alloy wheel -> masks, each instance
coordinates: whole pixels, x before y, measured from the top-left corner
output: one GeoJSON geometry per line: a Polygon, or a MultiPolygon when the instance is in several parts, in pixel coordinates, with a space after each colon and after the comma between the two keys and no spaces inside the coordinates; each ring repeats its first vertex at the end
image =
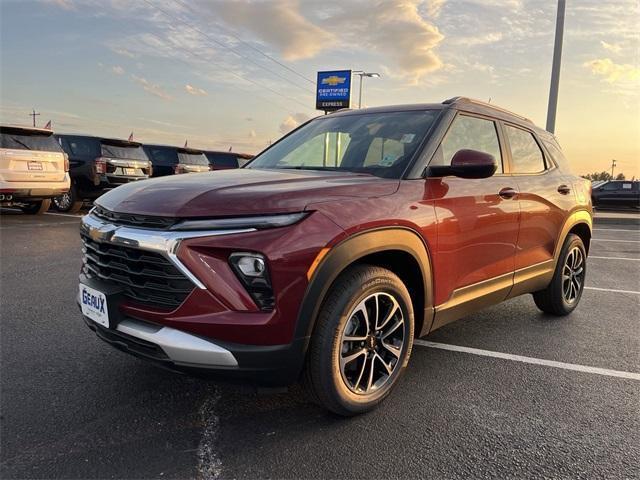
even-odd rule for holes
{"type": "Polygon", "coordinates": [[[68,192],[54,198],[54,202],[57,208],[64,211],[65,210],[69,209],[71,206],[71,196],[68,192]]]}
{"type": "Polygon", "coordinates": [[[363,395],[369,395],[387,384],[395,371],[400,368],[400,362],[405,340],[405,321],[403,311],[393,294],[379,292],[370,295],[356,305],[350,313],[341,335],[340,366],[343,381],[352,392],[363,395]]]}
{"type": "Polygon", "coordinates": [[[584,285],[584,276],[585,272],[584,267],[584,256],[582,250],[578,247],[573,247],[569,252],[566,258],[562,273],[562,287],[564,300],[569,304],[573,304],[579,296],[584,285]]]}

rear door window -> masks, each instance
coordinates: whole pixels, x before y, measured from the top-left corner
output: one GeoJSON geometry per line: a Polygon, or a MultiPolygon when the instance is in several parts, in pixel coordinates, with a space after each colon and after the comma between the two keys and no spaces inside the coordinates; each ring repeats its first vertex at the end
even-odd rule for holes
{"type": "Polygon", "coordinates": [[[544,172],[546,168],[543,154],[538,144],[532,134],[525,130],[509,125],[505,125],[505,130],[511,151],[512,163],[512,172],[518,174],[532,174],[544,172]]]}

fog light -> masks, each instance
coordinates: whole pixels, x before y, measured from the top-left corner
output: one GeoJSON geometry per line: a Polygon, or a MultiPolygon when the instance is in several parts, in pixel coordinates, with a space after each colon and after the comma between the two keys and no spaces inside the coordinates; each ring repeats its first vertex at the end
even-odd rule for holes
{"type": "Polygon", "coordinates": [[[243,275],[251,277],[258,277],[263,276],[266,270],[265,262],[261,257],[255,256],[241,256],[236,260],[237,268],[241,271],[243,275]]]}
{"type": "Polygon", "coordinates": [[[255,253],[238,252],[230,255],[229,261],[236,274],[259,308],[263,310],[272,310],[274,307],[274,298],[266,262],[262,255],[255,253]]]}

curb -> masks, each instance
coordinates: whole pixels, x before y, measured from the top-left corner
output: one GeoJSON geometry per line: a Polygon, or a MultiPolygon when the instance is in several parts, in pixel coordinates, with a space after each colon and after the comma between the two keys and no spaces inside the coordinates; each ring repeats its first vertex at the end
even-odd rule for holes
{"type": "Polygon", "coordinates": [[[594,225],[627,225],[640,226],[640,217],[614,217],[612,216],[600,217],[596,215],[593,221],[594,225]]]}

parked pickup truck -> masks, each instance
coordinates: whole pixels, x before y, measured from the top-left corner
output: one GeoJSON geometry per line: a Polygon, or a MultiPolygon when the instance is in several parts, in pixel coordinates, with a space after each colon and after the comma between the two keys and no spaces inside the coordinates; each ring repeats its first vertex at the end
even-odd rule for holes
{"type": "Polygon", "coordinates": [[[550,315],[568,315],[578,306],[584,287],[593,220],[589,183],[571,173],[555,137],[522,117],[491,105],[459,97],[438,103],[339,111],[307,122],[262,152],[245,168],[199,174],[165,177],[117,188],[98,199],[95,208],[82,220],[81,231],[84,252],[78,299],[85,323],[102,339],[117,348],[174,370],[242,379],[269,385],[285,385],[301,380],[315,400],[337,414],[352,415],[370,410],[390,394],[409,362],[414,339],[487,306],[529,293],[539,309],[550,315]]]}
{"type": "Polygon", "coordinates": [[[26,214],[40,214],[45,212],[50,208],[51,198],[68,192],[70,186],[69,167],[68,159],[58,143],[55,139],[51,130],[17,126],[2,125],[0,129],[0,206],[17,206],[26,214]]]}

